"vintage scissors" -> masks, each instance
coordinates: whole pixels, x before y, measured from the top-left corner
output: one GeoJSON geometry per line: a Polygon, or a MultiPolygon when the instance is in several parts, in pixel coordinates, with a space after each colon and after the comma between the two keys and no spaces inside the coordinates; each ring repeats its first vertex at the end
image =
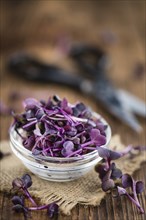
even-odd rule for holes
{"type": "Polygon", "coordinates": [[[68,74],[63,70],[55,65],[45,64],[30,56],[26,54],[16,54],[11,57],[8,63],[9,69],[12,72],[23,78],[34,81],[50,83],[56,83],[68,86],[71,88],[81,91],[83,94],[87,94],[94,98],[96,101],[100,101],[101,104],[112,114],[128,125],[133,129],[139,133],[142,129],[139,123],[134,114],[134,113],[144,117],[146,117],[146,103],[141,100],[133,95],[125,91],[126,90],[116,89],[108,78],[106,72],[107,55],[100,49],[93,46],[88,45],[84,44],[80,44],[72,47],[70,51],[69,56],[77,63],[81,70],[82,75],[68,74]]]}

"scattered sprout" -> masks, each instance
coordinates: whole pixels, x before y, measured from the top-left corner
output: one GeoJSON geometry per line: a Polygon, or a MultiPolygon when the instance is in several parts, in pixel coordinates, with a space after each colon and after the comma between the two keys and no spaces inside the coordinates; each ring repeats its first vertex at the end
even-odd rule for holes
{"type": "Polygon", "coordinates": [[[141,181],[136,181],[128,174],[122,174],[122,171],[118,168],[117,168],[115,163],[114,163],[110,161],[115,160],[126,155],[134,156],[137,155],[133,153],[138,153],[142,151],[146,150],[146,147],[142,146],[137,146],[135,147],[129,146],[122,151],[123,152],[118,152],[107,149],[103,147],[102,147],[98,149],[99,154],[103,159],[104,157],[103,163],[98,164],[95,166],[95,170],[98,174],[99,172],[99,177],[101,180],[101,186],[103,190],[105,192],[109,190],[117,189],[118,195],[119,196],[120,196],[124,195],[128,197],[128,199],[136,205],[140,212],[140,213],[144,213],[144,211],[139,202],[137,195],[138,194],[142,193],[144,189],[144,183],[141,181]],[[130,188],[132,192],[130,195],[127,189],[128,188],[130,188]],[[120,180],[117,182],[115,181],[120,180]]]}
{"type": "Polygon", "coordinates": [[[117,188],[119,196],[121,196],[126,195],[130,201],[136,205],[142,215],[144,212],[144,211],[140,204],[138,200],[137,195],[135,196],[133,192],[133,196],[129,194],[126,190],[127,189],[125,189],[122,187],[117,186],[117,188]]]}
{"type": "Polygon", "coordinates": [[[3,116],[11,115],[11,113],[12,109],[7,106],[4,102],[0,101],[0,115],[5,115],[3,116]]]}
{"type": "Polygon", "coordinates": [[[51,219],[52,218],[56,215],[58,215],[58,205],[56,203],[52,203],[48,205],[48,211],[47,209],[48,213],[48,215],[51,219]]]}
{"type": "Polygon", "coordinates": [[[31,211],[42,210],[47,210],[47,213],[50,218],[52,218],[56,215],[58,215],[58,205],[54,202],[46,205],[38,206],[30,194],[27,189],[28,188],[32,185],[32,180],[30,175],[28,174],[26,174],[21,177],[22,178],[17,178],[13,180],[12,184],[13,188],[17,189],[18,190],[22,190],[25,196],[24,198],[23,194],[22,196],[20,196],[16,195],[12,197],[12,201],[13,205],[12,209],[16,212],[19,213],[23,213],[26,220],[29,216],[31,215],[29,215],[31,211]],[[31,201],[31,202],[33,206],[31,207],[26,207],[25,204],[25,198],[26,197],[31,201]]]}
{"type": "Polygon", "coordinates": [[[136,79],[142,79],[145,73],[145,67],[144,63],[140,62],[137,62],[134,67],[133,70],[133,77],[136,79]]]}
{"type": "Polygon", "coordinates": [[[19,190],[21,189],[25,194],[31,202],[32,204],[36,206],[36,204],[32,197],[31,196],[28,190],[28,189],[32,184],[32,180],[29,174],[26,174],[24,175],[20,178],[15,178],[12,182],[13,189],[19,190]]]}
{"type": "Polygon", "coordinates": [[[12,209],[13,210],[17,213],[23,213],[25,219],[27,219],[28,215],[28,209],[29,208],[25,207],[24,201],[24,197],[22,196],[13,196],[12,199],[13,206],[12,209]]]}

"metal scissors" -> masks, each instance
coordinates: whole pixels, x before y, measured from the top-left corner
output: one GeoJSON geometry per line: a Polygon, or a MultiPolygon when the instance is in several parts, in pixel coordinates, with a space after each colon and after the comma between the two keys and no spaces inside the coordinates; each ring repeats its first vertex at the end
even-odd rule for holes
{"type": "Polygon", "coordinates": [[[41,82],[52,83],[57,83],[61,85],[65,85],[71,88],[78,90],[84,94],[87,94],[94,98],[95,100],[100,102],[109,112],[124,122],[133,129],[138,132],[140,132],[142,128],[139,123],[134,114],[134,113],[141,116],[146,117],[146,103],[133,95],[125,91],[126,90],[116,89],[108,78],[106,72],[107,55],[99,48],[92,46],[84,44],[80,44],[72,47],[70,51],[69,55],[77,64],[82,71],[80,75],[71,74],[67,74],[64,70],[54,65],[49,64],[45,64],[34,58],[26,54],[15,54],[9,59],[8,66],[10,71],[16,74],[20,77],[22,77],[28,80],[41,82]]]}

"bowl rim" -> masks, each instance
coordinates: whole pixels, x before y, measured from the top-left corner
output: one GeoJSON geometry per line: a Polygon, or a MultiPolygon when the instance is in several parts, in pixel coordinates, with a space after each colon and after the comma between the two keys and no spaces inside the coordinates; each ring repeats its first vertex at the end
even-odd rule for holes
{"type": "MultiPolygon", "coordinates": [[[[9,131],[10,140],[20,152],[24,153],[28,156],[34,159],[43,160],[47,162],[48,161],[56,162],[60,161],[65,162],[70,162],[78,160],[88,159],[91,155],[91,157],[96,155],[97,156],[98,156],[98,152],[99,151],[95,150],[83,155],[74,157],[53,157],[45,156],[33,155],[31,151],[25,148],[16,138],[18,135],[13,126],[12,125],[9,131]],[[13,136],[16,135],[16,137],[13,136]],[[19,150],[18,148],[19,146],[19,150]]],[[[110,126],[104,118],[99,114],[93,111],[93,117],[97,118],[97,119],[101,120],[101,122],[105,125],[107,125],[107,128],[105,132],[106,134],[106,144],[99,146],[102,147],[107,147],[111,139],[111,128],[110,126]]]]}

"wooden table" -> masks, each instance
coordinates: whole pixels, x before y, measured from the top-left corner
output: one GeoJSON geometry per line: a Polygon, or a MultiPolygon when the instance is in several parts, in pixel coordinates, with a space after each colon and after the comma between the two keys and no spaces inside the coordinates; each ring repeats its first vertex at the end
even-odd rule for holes
{"type": "MultiPolygon", "coordinates": [[[[47,85],[39,84],[23,81],[23,79],[14,77],[6,70],[5,66],[8,56],[13,52],[20,50],[25,50],[36,55],[44,61],[56,63],[69,70],[77,70],[69,60],[61,58],[54,46],[58,38],[62,35],[68,36],[73,41],[87,42],[100,45],[106,50],[110,57],[111,61],[111,67],[109,71],[109,76],[117,86],[127,90],[144,100],[145,98],[146,85],[145,76],[138,78],[133,77],[133,73],[136,63],[144,63],[145,59],[145,1],[123,1],[57,1],[3,1],[1,9],[1,37],[2,41],[1,66],[1,97],[2,101],[20,111],[21,99],[14,101],[10,98],[11,94],[17,91],[23,99],[26,96],[35,96],[39,98],[43,96],[49,96],[53,94],[58,94],[62,97],[66,97],[72,102],[81,100],[105,117],[111,125],[113,134],[120,133],[122,140],[125,144],[145,144],[145,138],[146,124],[144,120],[140,118],[139,119],[144,131],[140,134],[137,134],[105,111],[99,104],[94,102],[90,97],[86,97],[77,92],[65,87],[61,87],[56,85],[47,85]]],[[[99,207],[89,207],[78,205],[71,211],[71,216],[66,216],[60,213],[57,219],[62,220],[145,220],[146,215],[139,215],[136,208],[124,197],[116,201],[108,194],[99,207]]],[[[23,219],[23,216],[14,214],[11,209],[11,195],[2,192],[0,197],[1,203],[1,220],[18,220],[23,219]]],[[[11,121],[11,117],[1,117],[0,134],[1,140],[8,139],[8,129],[11,121]]],[[[135,178],[146,182],[146,176],[145,174],[146,164],[142,164],[141,169],[134,173],[135,178]]],[[[44,220],[48,219],[45,212],[32,213],[32,220],[44,220]]],[[[146,209],[145,201],[146,195],[146,191],[139,197],[142,205],[146,209]]]]}

